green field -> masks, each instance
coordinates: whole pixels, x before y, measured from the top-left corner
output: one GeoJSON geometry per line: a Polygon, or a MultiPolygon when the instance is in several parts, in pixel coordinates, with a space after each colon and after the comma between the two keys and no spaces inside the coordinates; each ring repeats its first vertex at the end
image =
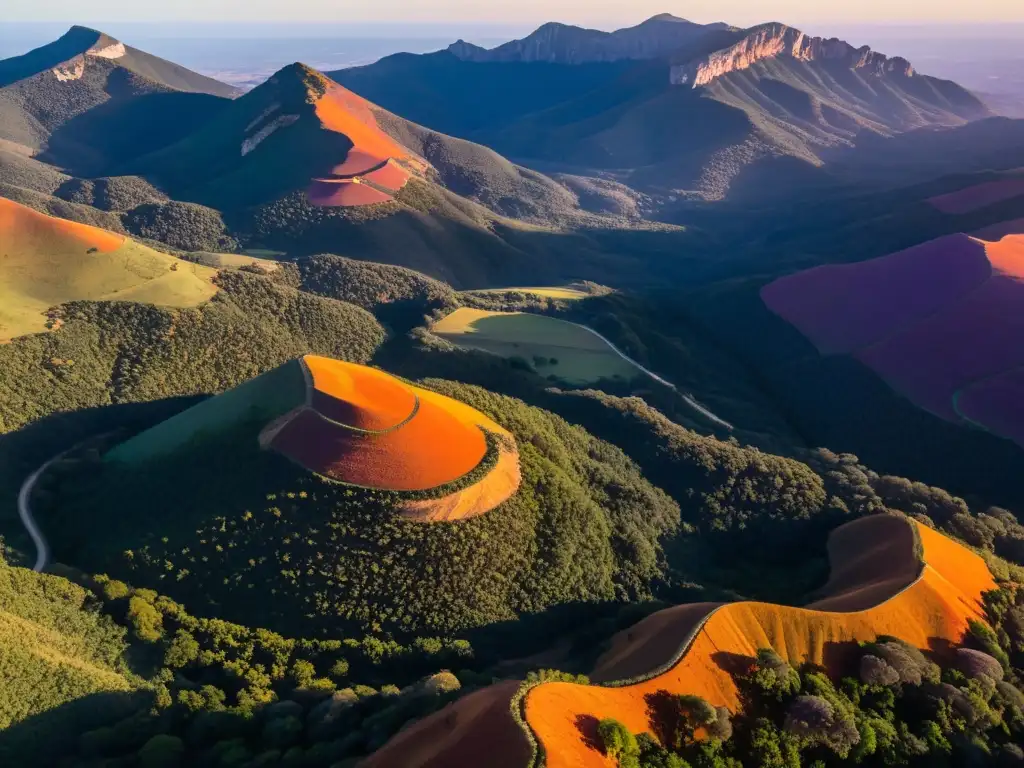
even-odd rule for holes
{"type": "Polygon", "coordinates": [[[205,266],[182,261],[130,240],[114,251],[106,253],[91,253],[83,246],[71,247],[55,237],[51,244],[44,238],[30,248],[4,249],[0,256],[0,340],[47,330],[47,309],[74,300],[111,301],[129,301],[169,307],[194,307],[210,299],[218,290],[212,282],[215,270],[205,266]]]}
{"type": "MultiPolygon", "coordinates": [[[[257,266],[269,273],[280,269],[280,262],[268,257],[259,257],[255,251],[248,251],[242,254],[206,252],[195,252],[192,258],[197,258],[200,264],[218,269],[227,268],[238,268],[246,266],[257,266]]],[[[278,252],[261,252],[273,256],[278,252]]]]}
{"type": "Polygon", "coordinates": [[[539,287],[512,287],[474,290],[465,292],[470,294],[489,295],[511,293],[519,293],[560,300],[578,300],[590,297],[594,294],[569,286],[541,286],[539,287]]]}
{"type": "Polygon", "coordinates": [[[261,259],[267,259],[271,260],[288,255],[285,252],[277,250],[251,248],[243,250],[243,255],[254,257],[261,259]]]}
{"type": "Polygon", "coordinates": [[[154,460],[181,449],[204,434],[215,434],[227,431],[246,421],[267,422],[301,404],[305,398],[306,384],[301,365],[298,361],[291,361],[225,392],[216,397],[212,397],[117,446],[106,455],[106,460],[137,464],[154,460]]]}
{"type": "Polygon", "coordinates": [[[570,384],[591,384],[603,378],[628,380],[641,374],[639,370],[620,356],[604,341],[580,325],[546,316],[518,312],[510,313],[464,308],[460,308],[432,326],[432,333],[461,347],[485,351],[508,358],[517,357],[525,359],[542,375],[553,376],[570,384]]]}

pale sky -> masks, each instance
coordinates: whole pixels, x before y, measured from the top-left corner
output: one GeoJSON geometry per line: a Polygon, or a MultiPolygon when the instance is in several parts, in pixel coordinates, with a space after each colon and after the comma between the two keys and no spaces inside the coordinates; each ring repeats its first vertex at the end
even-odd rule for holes
{"type": "Polygon", "coordinates": [[[1024,22],[1023,0],[862,0],[853,3],[836,0],[632,0],[341,0],[173,0],[161,3],[131,0],[2,0],[4,21],[79,21],[85,23],[103,21],[264,21],[395,22],[399,23],[450,22],[539,23],[548,20],[607,28],[634,24],[656,13],[668,12],[699,22],[724,21],[743,27],[773,19],[793,24],[829,22],[883,23],[1024,22]]]}

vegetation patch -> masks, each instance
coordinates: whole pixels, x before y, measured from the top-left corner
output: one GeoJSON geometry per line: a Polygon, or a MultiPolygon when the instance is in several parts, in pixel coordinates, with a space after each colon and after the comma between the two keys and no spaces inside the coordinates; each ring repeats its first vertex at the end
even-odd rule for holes
{"type": "Polygon", "coordinates": [[[0,257],[0,340],[42,331],[54,324],[46,314],[52,307],[76,300],[121,300],[173,307],[192,307],[209,300],[217,291],[213,281],[216,270],[182,261],[129,240],[120,235],[73,222],[47,216],[0,197],[0,231],[3,235],[0,257]]]}
{"type": "Polygon", "coordinates": [[[602,339],[582,326],[562,320],[535,314],[497,312],[464,307],[456,310],[432,326],[431,330],[435,335],[468,349],[477,349],[517,360],[524,366],[532,367],[543,375],[572,384],[586,384],[608,379],[624,382],[642,374],[634,366],[618,354],[602,339]]]}

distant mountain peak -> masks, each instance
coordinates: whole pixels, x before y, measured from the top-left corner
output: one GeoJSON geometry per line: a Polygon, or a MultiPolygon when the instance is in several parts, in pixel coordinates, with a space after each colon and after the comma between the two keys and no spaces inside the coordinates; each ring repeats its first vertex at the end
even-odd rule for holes
{"type": "Polygon", "coordinates": [[[850,68],[864,71],[879,76],[913,76],[915,71],[908,60],[898,57],[888,57],[865,46],[856,48],[843,40],[810,36],[797,29],[778,22],[771,22],[749,29],[743,38],[734,44],[693,61],[672,66],[671,83],[678,85],[689,85],[694,88],[702,87],[730,73],[747,69],[762,61],[777,58],[787,58],[803,61],[834,61],[846,63],[850,68]]]}
{"type": "Polygon", "coordinates": [[[670,13],[661,13],[653,16],[643,22],[641,26],[644,24],[657,23],[683,23],[690,24],[695,23],[685,19],[674,15],[670,13]]]}
{"type": "Polygon", "coordinates": [[[556,22],[547,22],[524,38],[506,43],[493,49],[486,49],[460,40],[449,47],[448,51],[461,60],[477,62],[544,62],[564,64],[578,64],[666,58],[677,50],[690,44],[708,32],[722,29],[722,24],[700,25],[663,12],[635,26],[611,32],[583,28],[556,22]]]}
{"type": "Polygon", "coordinates": [[[269,78],[268,82],[282,90],[300,89],[308,103],[313,103],[323,96],[333,84],[326,76],[306,64],[299,62],[295,62],[280,69],[269,78]]]}

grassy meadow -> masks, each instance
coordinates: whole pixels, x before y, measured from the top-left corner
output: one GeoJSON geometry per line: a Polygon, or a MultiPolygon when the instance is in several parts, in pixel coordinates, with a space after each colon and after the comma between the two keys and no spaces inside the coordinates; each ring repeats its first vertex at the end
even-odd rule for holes
{"type": "Polygon", "coordinates": [[[519,312],[499,312],[461,307],[431,327],[433,333],[461,347],[489,352],[506,358],[521,357],[543,375],[551,376],[572,384],[588,384],[604,379],[629,380],[640,373],[635,367],[619,355],[603,340],[585,328],[574,323],[545,316],[519,312]]]}

